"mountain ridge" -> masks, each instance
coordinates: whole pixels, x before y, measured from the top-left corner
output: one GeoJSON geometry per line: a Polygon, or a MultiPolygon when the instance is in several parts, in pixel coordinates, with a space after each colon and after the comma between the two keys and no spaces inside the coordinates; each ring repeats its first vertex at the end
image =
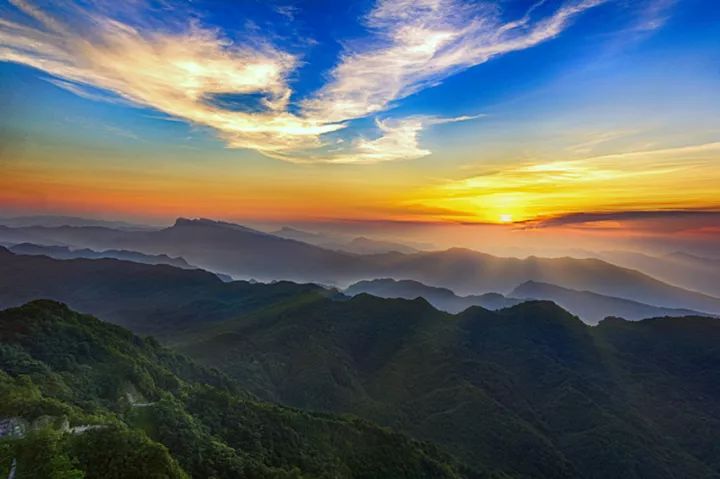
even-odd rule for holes
{"type": "Polygon", "coordinates": [[[353,284],[343,290],[344,293],[353,296],[360,293],[368,293],[379,297],[413,299],[417,297],[423,297],[438,309],[452,313],[458,313],[472,306],[481,306],[487,309],[499,309],[517,304],[520,300],[510,297],[506,297],[498,293],[487,293],[480,295],[457,296],[451,289],[431,286],[412,280],[397,280],[390,278],[380,278],[372,280],[363,280],[353,284]]]}
{"type": "Polygon", "coordinates": [[[554,258],[529,257],[524,259],[498,257],[461,248],[430,252],[359,255],[330,250],[298,241],[282,238],[231,224],[222,224],[209,220],[181,220],[176,225],[158,231],[126,232],[99,228],[15,229],[0,227],[0,240],[53,240],[54,244],[80,243],[81,247],[129,249],[148,254],[165,254],[181,257],[200,268],[232,275],[239,278],[269,281],[280,279],[343,286],[363,279],[390,277],[408,279],[451,289],[461,296],[496,291],[505,294],[526,280],[534,280],[670,308],[681,308],[720,314],[720,298],[676,287],[639,272],[596,259],[554,258]]]}
{"type": "Polygon", "coordinates": [[[683,316],[703,316],[718,317],[714,314],[685,309],[659,307],[626,299],[603,295],[590,291],[581,291],[562,287],[548,283],[529,280],[519,285],[509,295],[525,300],[530,299],[544,299],[552,301],[565,309],[574,313],[585,319],[590,324],[596,324],[608,316],[616,316],[628,320],[635,321],[655,317],[670,316],[674,317],[683,316]]]}

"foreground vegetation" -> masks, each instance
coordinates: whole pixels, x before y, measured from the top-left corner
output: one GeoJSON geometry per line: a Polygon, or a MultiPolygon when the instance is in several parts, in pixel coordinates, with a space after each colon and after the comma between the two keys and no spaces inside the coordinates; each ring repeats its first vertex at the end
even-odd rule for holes
{"type": "Polygon", "coordinates": [[[660,318],[633,322],[611,318],[592,328],[551,302],[528,302],[496,312],[474,307],[454,316],[438,311],[422,299],[397,300],[361,295],[345,301],[319,297],[240,317],[186,336],[180,350],[205,364],[223,370],[262,398],[305,409],[354,414],[440,445],[471,465],[489,467],[516,477],[651,478],[718,478],[720,472],[720,319],[698,317],[660,318]]]}
{"type": "Polygon", "coordinates": [[[62,479],[97,478],[258,478],[416,478],[489,477],[463,466],[434,446],[416,441],[363,420],[309,413],[259,402],[217,371],[205,369],[162,347],[152,339],[142,339],[121,328],[72,311],[60,303],[37,301],[0,313],[0,418],[16,422],[21,433],[7,434],[0,444],[0,476],[6,477],[15,462],[17,479],[34,478],[62,479]]]}

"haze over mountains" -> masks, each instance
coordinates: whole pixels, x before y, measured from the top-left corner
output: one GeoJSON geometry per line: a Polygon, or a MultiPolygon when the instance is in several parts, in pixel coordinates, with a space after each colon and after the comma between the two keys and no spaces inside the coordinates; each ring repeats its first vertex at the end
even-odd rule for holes
{"type": "Polygon", "coordinates": [[[408,280],[377,279],[357,282],[345,289],[343,293],[353,296],[364,293],[383,298],[397,298],[410,299],[423,298],[438,309],[452,313],[458,313],[472,306],[480,306],[486,309],[497,310],[517,304],[523,300],[510,297],[506,297],[498,293],[487,293],[480,295],[459,296],[447,288],[441,288],[429,286],[416,281],[408,280]]]}
{"type": "Polygon", "coordinates": [[[143,224],[109,220],[84,218],[84,217],[49,215],[34,215],[32,216],[0,217],[0,224],[12,227],[27,227],[36,226],[47,227],[70,226],[80,226],[103,227],[127,230],[141,230],[156,229],[156,227],[143,224]]]}
{"type": "Polygon", "coordinates": [[[328,249],[337,250],[359,254],[376,254],[392,252],[413,253],[419,251],[416,248],[400,243],[363,237],[354,237],[349,239],[345,236],[331,235],[309,232],[289,227],[284,227],[279,230],[272,232],[273,235],[288,239],[292,239],[308,243],[328,249]]]}
{"type": "Polygon", "coordinates": [[[720,0],[377,0],[353,1],[271,0],[0,0],[0,479],[720,479],[720,6],[720,0]]]}
{"type": "MultiPolygon", "coordinates": [[[[10,243],[25,235],[38,242],[115,248],[136,258],[54,258],[42,253],[73,254],[76,250],[27,244],[0,251],[0,308],[17,307],[40,298],[51,299],[144,335],[151,334],[211,370],[174,358],[152,343],[89,320],[53,303],[38,302],[0,314],[0,335],[25,330],[9,349],[0,346],[0,388],[22,399],[32,386],[63,406],[60,413],[38,406],[45,415],[70,414],[79,425],[90,422],[88,404],[101,405],[102,425],[120,423],[120,429],[101,429],[93,435],[117,434],[124,438],[143,437],[167,446],[170,455],[158,463],[168,470],[179,467],[198,477],[208,477],[210,466],[237,475],[248,466],[265,472],[257,477],[281,477],[294,467],[309,474],[355,477],[351,471],[367,471],[367,477],[634,478],[720,478],[720,463],[716,451],[720,419],[719,360],[720,320],[685,311],[521,278],[546,277],[611,290],[712,306],[717,299],[668,285],[642,273],[594,259],[552,258],[500,258],[468,250],[362,255],[333,251],[233,224],[179,219],[173,227],[152,231],[124,231],[102,227],[0,228],[0,239],[10,243]],[[357,282],[343,292],[311,283],[223,281],[210,271],[147,263],[156,258],[187,259],[188,264],[221,267],[247,277],[265,266],[279,276],[307,266],[310,278],[325,274],[379,278],[357,282]],[[432,283],[461,284],[471,288],[498,283],[508,295],[493,293],[462,296],[432,283]],[[127,390],[139,390],[149,406],[141,410],[123,401],[127,390]],[[436,271],[433,283],[391,279],[381,274],[424,276],[436,271]],[[256,402],[260,400],[333,415],[323,416],[256,402]],[[35,371],[30,387],[19,378],[20,366],[35,371]],[[58,390],[58,380],[39,370],[69,377],[58,390]],[[333,414],[353,414],[366,422],[341,419],[333,414]],[[631,322],[605,315],[635,320],[653,316],[676,316],[631,322]],[[529,301],[525,298],[551,299],[570,311],[548,301],[529,301]],[[331,445],[348,434],[342,448],[331,445]],[[293,437],[312,437],[295,445],[293,437]]],[[[136,461],[125,448],[117,448],[132,465],[136,461]]],[[[71,441],[58,443],[72,455],[71,441]]],[[[98,455],[112,454],[101,446],[98,455]]]]}
{"type": "Polygon", "coordinates": [[[635,252],[614,251],[598,252],[597,257],[613,263],[623,265],[644,272],[661,280],[711,295],[720,296],[720,259],[703,257],[681,252],[653,256],[635,252]]]}
{"type": "Polygon", "coordinates": [[[281,282],[273,284],[225,283],[209,272],[107,259],[59,260],[43,256],[18,255],[0,249],[0,305],[18,304],[30,297],[54,298],[146,334],[150,332],[205,364],[223,370],[247,390],[265,399],[311,410],[352,413],[439,444],[472,467],[497,471],[512,477],[626,477],[636,466],[653,473],[652,477],[716,477],[720,467],[713,458],[716,401],[717,341],[720,337],[719,320],[693,317],[642,321],[637,328],[622,320],[607,320],[594,330],[550,302],[528,302],[495,312],[474,306],[455,316],[436,310],[425,300],[380,299],[363,293],[349,299],[318,286],[281,282]],[[674,389],[673,401],[665,400],[668,388],[674,389]],[[708,433],[696,433],[700,422],[708,433]]]}
{"type": "Polygon", "coordinates": [[[132,251],[122,250],[114,250],[96,251],[89,249],[74,249],[64,246],[47,246],[37,245],[30,243],[20,243],[8,247],[9,250],[17,254],[26,255],[43,255],[58,259],[67,259],[84,258],[89,259],[112,258],[147,264],[164,264],[174,266],[180,268],[192,269],[193,267],[180,257],[172,258],[164,254],[156,255],[148,255],[132,251]]]}
{"type": "Polygon", "coordinates": [[[663,308],[634,301],[620,298],[602,295],[588,291],[578,291],[546,283],[527,281],[513,290],[511,296],[520,300],[539,299],[552,301],[567,310],[579,316],[588,324],[597,324],[609,316],[620,317],[627,320],[638,320],[654,317],[709,316],[718,316],[686,309],[663,308]]]}
{"type": "Polygon", "coordinates": [[[28,241],[43,244],[70,245],[77,247],[97,249],[125,249],[153,255],[164,254],[183,258],[189,263],[208,270],[261,281],[286,280],[334,285],[344,287],[357,281],[380,278],[409,279],[436,286],[448,288],[460,295],[475,295],[490,292],[507,293],[526,281],[544,282],[571,289],[583,290],[666,308],[680,308],[709,313],[720,313],[720,298],[670,285],[643,273],[591,258],[502,258],[470,250],[456,248],[444,251],[361,255],[326,249],[300,241],[283,238],[238,225],[208,220],[190,220],[180,218],[173,226],[153,231],[125,231],[101,227],[36,227],[16,228],[0,227],[0,241],[8,243],[28,241]]]}
{"type": "Polygon", "coordinates": [[[612,316],[630,320],[638,320],[646,318],[667,316],[676,317],[692,315],[714,316],[708,314],[686,309],[663,308],[620,298],[601,295],[586,291],[577,291],[545,283],[528,281],[518,286],[507,297],[496,293],[486,293],[482,295],[458,296],[448,289],[428,286],[415,281],[405,280],[380,279],[376,280],[358,282],[345,289],[344,293],[352,296],[363,293],[385,298],[401,298],[408,299],[423,298],[438,309],[452,313],[459,313],[472,306],[480,306],[486,309],[496,310],[506,308],[528,300],[550,300],[577,316],[589,324],[596,324],[607,317],[612,316]]]}

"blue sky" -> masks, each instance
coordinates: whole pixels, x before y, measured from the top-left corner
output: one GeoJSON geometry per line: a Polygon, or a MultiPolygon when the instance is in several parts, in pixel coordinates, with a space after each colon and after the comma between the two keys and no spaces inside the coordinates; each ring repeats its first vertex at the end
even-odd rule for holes
{"type": "MultiPolygon", "coordinates": [[[[360,136],[379,134],[375,120],[395,120],[415,116],[450,118],[492,113],[495,118],[535,115],[539,111],[563,112],[604,98],[623,99],[622,114],[631,119],[634,109],[645,112],[649,103],[680,110],[684,105],[668,105],[659,97],[673,88],[700,89],[684,93],[704,100],[691,105],[699,115],[717,113],[716,105],[704,106],[705,94],[718,86],[717,53],[720,42],[717,32],[720,7],[713,1],[642,0],[633,2],[609,0],[603,2],[529,1],[474,2],[466,14],[482,20],[493,17],[488,31],[531,14],[531,23],[513,35],[520,36],[548,21],[563,8],[585,4],[555,34],[490,57],[464,59],[428,79],[404,81],[425,83],[385,97],[382,108],[336,117],[343,127],[326,135],[351,141],[360,136]],[[558,99],[553,105],[539,95],[558,99]]],[[[401,27],[404,19],[391,18],[387,25],[374,25],[368,19],[379,6],[374,2],[181,2],[131,3],[132,8],[115,9],[110,2],[82,2],[83,8],[66,6],[65,2],[33,5],[22,2],[4,5],[0,12],[11,21],[48,30],[28,13],[36,10],[59,19],[94,42],[90,14],[124,22],[142,33],[185,33],[194,26],[216,33],[218,41],[255,49],[270,48],[294,56],[295,63],[282,80],[292,92],[285,110],[302,114],[302,103],[325,87],[344,56],[361,55],[382,48],[388,34],[401,27]]],[[[108,99],[133,93],[72,77],[63,77],[62,71],[45,71],[2,62],[2,101],[11,108],[14,118],[5,117],[6,128],[15,129],[36,126],[52,128],[53,111],[73,111],[87,119],[95,117],[131,132],[136,127],[147,140],[174,143],[192,128],[170,127],[161,119],[147,121],[149,117],[165,115],[193,124],[193,120],[170,114],[150,102],[131,99],[125,104],[103,104],[74,95],[47,80],[56,78],[108,99]]],[[[263,110],[258,103],[268,92],[226,93],[220,106],[233,109],[263,110]]],[[[446,25],[432,26],[423,18],[419,24],[428,29],[462,28],[464,19],[447,16],[446,25]]],[[[212,140],[219,129],[211,127],[198,136],[212,140]]],[[[433,142],[432,128],[422,127],[425,141],[433,142]]],[[[208,141],[204,146],[224,147],[223,142],[208,141]]],[[[444,2],[461,12],[461,2],[444,2]]],[[[461,131],[468,126],[456,124],[453,129],[461,131]]]]}

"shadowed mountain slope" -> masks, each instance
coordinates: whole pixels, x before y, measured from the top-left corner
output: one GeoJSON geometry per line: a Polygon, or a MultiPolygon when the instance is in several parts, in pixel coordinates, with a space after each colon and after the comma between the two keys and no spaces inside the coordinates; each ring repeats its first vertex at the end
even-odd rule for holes
{"type": "Polygon", "coordinates": [[[167,335],[182,332],[185,328],[194,329],[246,312],[287,301],[301,300],[305,296],[334,294],[317,286],[284,282],[265,284],[239,281],[224,283],[215,274],[200,270],[186,270],[164,265],[149,265],[111,259],[90,260],[86,259],[58,260],[44,256],[16,255],[0,247],[0,307],[16,306],[36,298],[47,298],[63,302],[80,311],[97,315],[106,320],[120,324],[139,332],[167,335]]]}

